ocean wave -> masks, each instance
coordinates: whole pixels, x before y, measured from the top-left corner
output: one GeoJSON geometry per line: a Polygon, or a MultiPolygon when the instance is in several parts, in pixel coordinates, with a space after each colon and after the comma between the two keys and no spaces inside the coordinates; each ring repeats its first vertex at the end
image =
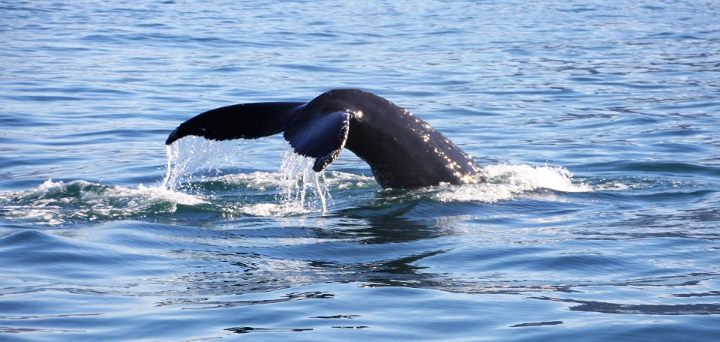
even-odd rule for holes
{"type": "Polygon", "coordinates": [[[75,221],[91,221],[117,219],[175,212],[178,205],[193,206],[208,203],[202,197],[168,189],[160,186],[152,186],[148,187],[140,185],[136,188],[132,188],[114,185],[106,185],[79,180],[67,182],[48,180],[37,187],[25,191],[0,193],[0,213],[2,217],[31,221],[51,225],[58,225],[75,221]]]}
{"type": "MultiPolygon", "coordinates": [[[[173,188],[162,185],[129,187],[102,184],[79,180],[65,182],[49,180],[32,189],[21,191],[0,193],[0,217],[28,221],[48,225],[136,218],[175,213],[182,209],[211,213],[228,218],[240,216],[263,216],[280,217],[326,212],[333,202],[332,192],[343,192],[352,198],[352,192],[378,191],[379,187],[371,177],[338,171],[316,173],[311,171],[309,162],[300,156],[285,157],[285,164],[282,170],[277,172],[252,172],[208,177],[173,188]]],[[[570,171],[560,167],[500,164],[485,166],[488,177],[488,183],[457,186],[443,185],[411,191],[403,191],[397,200],[412,196],[442,202],[469,202],[474,201],[490,203],[507,200],[541,190],[550,190],[556,192],[591,192],[591,187],[583,183],[574,183],[570,171]]]]}
{"type": "Polygon", "coordinates": [[[446,186],[430,188],[428,192],[430,197],[441,202],[461,202],[474,201],[490,203],[511,199],[518,196],[541,190],[549,190],[557,192],[587,192],[592,191],[592,187],[584,183],[573,182],[572,175],[568,170],[562,167],[542,166],[532,166],[524,164],[497,164],[484,167],[487,175],[487,182],[483,183],[457,186],[446,186]]]}
{"type": "MultiPolygon", "coordinates": [[[[266,172],[257,171],[248,173],[229,174],[206,179],[211,182],[220,182],[224,184],[241,186],[247,188],[261,190],[265,190],[279,187],[284,185],[288,185],[289,180],[282,178],[282,172],[266,172]]],[[[376,185],[374,178],[362,175],[339,171],[325,171],[322,175],[323,182],[329,189],[338,189],[342,190],[349,189],[375,187],[376,185]]]]}

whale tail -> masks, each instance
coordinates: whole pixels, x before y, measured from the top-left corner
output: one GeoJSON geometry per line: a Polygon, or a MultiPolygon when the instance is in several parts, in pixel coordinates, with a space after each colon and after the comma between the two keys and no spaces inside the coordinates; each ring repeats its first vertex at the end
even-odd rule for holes
{"type": "Polygon", "coordinates": [[[198,136],[211,140],[252,139],[273,135],[283,131],[288,124],[292,121],[299,109],[303,107],[305,103],[293,102],[274,102],[270,103],[261,103],[239,104],[222,107],[204,112],[182,123],[170,134],[165,143],[169,145],[175,141],[189,135],[198,136]]]}
{"type": "Polygon", "coordinates": [[[202,113],[180,124],[168,137],[165,143],[169,145],[177,140],[189,135],[198,136],[212,140],[253,139],[273,135],[282,132],[284,137],[298,154],[316,159],[312,170],[319,172],[336,159],[348,138],[350,114],[343,111],[328,112],[307,110],[306,104],[298,102],[270,102],[260,103],[236,104],[215,109],[202,113]]]}

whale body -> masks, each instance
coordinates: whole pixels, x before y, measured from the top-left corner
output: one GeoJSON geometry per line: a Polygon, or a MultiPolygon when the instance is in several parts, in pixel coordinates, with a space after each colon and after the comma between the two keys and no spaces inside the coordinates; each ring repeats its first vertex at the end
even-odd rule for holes
{"type": "Polygon", "coordinates": [[[297,154],[314,158],[313,171],[320,172],[337,158],[344,147],[350,150],[370,166],[373,176],[383,188],[409,189],[437,185],[442,183],[461,184],[484,182],[486,177],[481,167],[469,156],[442,134],[408,111],[377,95],[356,89],[339,89],[326,92],[308,102],[272,102],[239,104],[222,107],[202,113],[180,124],[169,136],[166,141],[167,146],[188,135],[198,136],[213,140],[244,139],[254,139],[281,133],[297,154]]]}

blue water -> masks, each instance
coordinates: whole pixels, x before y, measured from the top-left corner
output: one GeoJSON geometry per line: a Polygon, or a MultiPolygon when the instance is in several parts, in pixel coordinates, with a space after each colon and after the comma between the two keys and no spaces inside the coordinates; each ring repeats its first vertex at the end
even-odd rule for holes
{"type": "Polygon", "coordinates": [[[290,2],[217,0],[204,2],[0,1],[0,340],[304,340],[599,340],[716,340],[720,332],[720,7],[716,1],[618,1],[290,2]],[[411,191],[382,190],[371,177],[369,167],[347,150],[320,176],[307,171],[304,159],[292,155],[282,137],[217,143],[187,137],[167,152],[163,142],[174,126],[198,113],[227,104],[267,101],[307,101],[328,89],[350,86],[378,93],[432,124],[483,165],[490,176],[489,184],[435,187],[411,191]]]}

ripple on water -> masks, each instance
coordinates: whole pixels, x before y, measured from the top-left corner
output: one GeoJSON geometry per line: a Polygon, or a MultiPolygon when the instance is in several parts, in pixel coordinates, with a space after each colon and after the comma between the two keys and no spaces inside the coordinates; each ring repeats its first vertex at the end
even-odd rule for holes
{"type": "MultiPolygon", "coordinates": [[[[118,273],[137,276],[155,274],[159,269],[151,265],[156,261],[163,258],[137,254],[118,246],[75,239],[61,236],[40,230],[22,230],[0,237],[0,259],[7,261],[2,270],[8,275],[11,284],[15,279],[15,275],[29,274],[35,274],[37,280],[50,282],[45,286],[52,287],[59,282],[76,281],[88,281],[99,280],[118,273]],[[134,265],[141,263],[146,266],[138,269],[134,265]]],[[[23,277],[17,277],[17,285],[21,286],[23,277]]],[[[28,290],[33,291],[40,290],[31,286],[28,290]]]]}
{"type": "Polygon", "coordinates": [[[718,333],[720,208],[718,65],[720,34],[717,1],[675,1],[535,2],[531,1],[355,2],[351,7],[339,2],[119,2],[90,0],[71,2],[0,3],[0,65],[0,339],[37,340],[191,340],[233,338],[264,340],[654,340],[714,340],[718,333]],[[366,164],[345,150],[324,175],[307,174],[302,160],[280,157],[287,146],[280,135],[256,141],[212,143],[190,138],[178,141],[163,183],[163,141],[174,126],[201,111],[235,103],[270,101],[305,101],[328,89],[359,86],[411,109],[485,165],[491,182],[464,186],[445,185],[408,191],[380,189],[366,164]]]}

